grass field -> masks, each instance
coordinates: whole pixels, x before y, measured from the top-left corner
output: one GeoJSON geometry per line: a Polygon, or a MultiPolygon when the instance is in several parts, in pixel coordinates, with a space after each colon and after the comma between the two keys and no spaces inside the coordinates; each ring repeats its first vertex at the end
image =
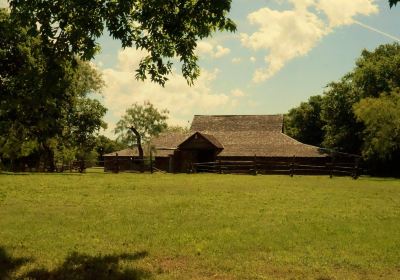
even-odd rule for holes
{"type": "Polygon", "coordinates": [[[17,278],[46,279],[338,279],[400,279],[400,180],[364,178],[353,180],[348,178],[269,176],[219,175],[121,174],[88,173],[84,174],[36,174],[14,175],[0,174],[0,279],[17,278]]]}

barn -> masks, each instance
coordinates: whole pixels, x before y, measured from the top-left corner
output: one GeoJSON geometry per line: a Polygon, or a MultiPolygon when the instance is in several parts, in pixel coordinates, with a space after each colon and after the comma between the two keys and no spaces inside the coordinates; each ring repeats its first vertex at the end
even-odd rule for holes
{"type": "Polygon", "coordinates": [[[252,160],[256,158],[264,160],[285,160],[295,158],[303,161],[317,163],[326,163],[329,159],[329,155],[323,152],[320,148],[313,146],[304,144],[288,136],[283,133],[283,115],[195,115],[188,133],[181,133],[171,132],[163,133],[153,139],[151,144],[155,149],[155,166],[159,169],[171,172],[186,172],[193,163],[212,162],[219,160],[235,160],[239,161],[252,160]]]}
{"type": "Polygon", "coordinates": [[[122,150],[106,154],[103,155],[104,159],[104,171],[107,172],[130,171],[128,170],[139,170],[139,166],[137,162],[135,162],[135,160],[138,156],[138,150],[134,149],[127,148],[122,150]]]}

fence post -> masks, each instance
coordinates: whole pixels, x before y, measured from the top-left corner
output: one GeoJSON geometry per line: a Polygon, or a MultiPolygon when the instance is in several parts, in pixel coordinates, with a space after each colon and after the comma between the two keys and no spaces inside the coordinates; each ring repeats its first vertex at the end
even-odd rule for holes
{"type": "Polygon", "coordinates": [[[293,177],[294,175],[294,168],[295,156],[293,156],[290,166],[290,177],[293,177]]]}
{"type": "Polygon", "coordinates": [[[359,165],[359,159],[357,156],[355,159],[353,174],[353,179],[357,179],[359,177],[358,173],[359,165]]]}
{"type": "Polygon", "coordinates": [[[335,158],[333,153],[332,152],[331,161],[330,176],[331,180],[333,178],[334,166],[334,162],[335,158]]]}
{"type": "Polygon", "coordinates": [[[83,172],[85,168],[85,163],[83,159],[79,161],[79,173],[83,173],[83,172]]]}
{"type": "Polygon", "coordinates": [[[119,166],[118,157],[118,153],[116,153],[115,160],[115,169],[114,167],[115,173],[119,173],[119,166]]]}
{"type": "Polygon", "coordinates": [[[219,174],[222,174],[221,161],[222,160],[218,160],[219,174]]]}
{"type": "Polygon", "coordinates": [[[258,171],[257,168],[257,162],[256,153],[254,156],[253,168],[254,166],[254,175],[256,176],[258,171]]]}
{"type": "Polygon", "coordinates": [[[150,148],[150,171],[152,175],[153,173],[153,162],[152,155],[152,151],[150,148]]]}

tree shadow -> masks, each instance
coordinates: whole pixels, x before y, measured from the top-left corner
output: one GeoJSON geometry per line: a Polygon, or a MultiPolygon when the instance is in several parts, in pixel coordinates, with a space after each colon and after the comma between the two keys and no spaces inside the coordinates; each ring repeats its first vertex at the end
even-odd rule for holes
{"type": "Polygon", "coordinates": [[[40,269],[35,269],[28,272],[23,278],[40,280],[49,279],[61,279],[65,280],[80,279],[89,279],[103,280],[107,279],[116,280],[128,279],[135,280],[149,279],[151,277],[151,273],[143,269],[136,268],[134,269],[121,269],[119,264],[120,260],[133,261],[141,259],[149,254],[145,251],[129,254],[96,256],[92,256],[75,252],[70,254],[60,266],[52,270],[40,269]]]}
{"type": "Polygon", "coordinates": [[[14,258],[8,255],[6,251],[3,247],[0,247],[0,280],[11,279],[11,275],[14,271],[18,270],[21,266],[30,261],[28,258],[14,258]]]}

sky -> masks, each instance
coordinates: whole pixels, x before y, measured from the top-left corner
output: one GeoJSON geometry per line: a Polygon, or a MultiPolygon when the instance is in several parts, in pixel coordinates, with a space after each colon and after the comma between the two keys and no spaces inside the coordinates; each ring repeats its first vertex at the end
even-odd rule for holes
{"type": "MultiPolygon", "coordinates": [[[[150,101],[158,108],[170,110],[169,124],[187,126],[195,114],[282,114],[306,100],[312,95],[321,94],[328,83],[339,79],[353,68],[356,60],[364,49],[372,50],[380,45],[400,40],[400,6],[389,9],[388,0],[233,0],[230,15],[237,25],[236,33],[222,32],[216,33],[211,37],[199,42],[196,51],[200,58],[201,75],[192,87],[188,86],[177,66],[164,88],[148,81],[144,82],[135,80],[135,71],[144,53],[133,48],[121,49],[119,42],[112,40],[106,33],[100,40],[102,51],[95,57],[94,64],[103,75],[106,85],[101,94],[96,97],[109,109],[104,120],[108,123],[108,129],[102,133],[114,139],[114,126],[132,103],[150,101]]],[[[0,5],[6,1],[0,0],[0,5]]]]}

